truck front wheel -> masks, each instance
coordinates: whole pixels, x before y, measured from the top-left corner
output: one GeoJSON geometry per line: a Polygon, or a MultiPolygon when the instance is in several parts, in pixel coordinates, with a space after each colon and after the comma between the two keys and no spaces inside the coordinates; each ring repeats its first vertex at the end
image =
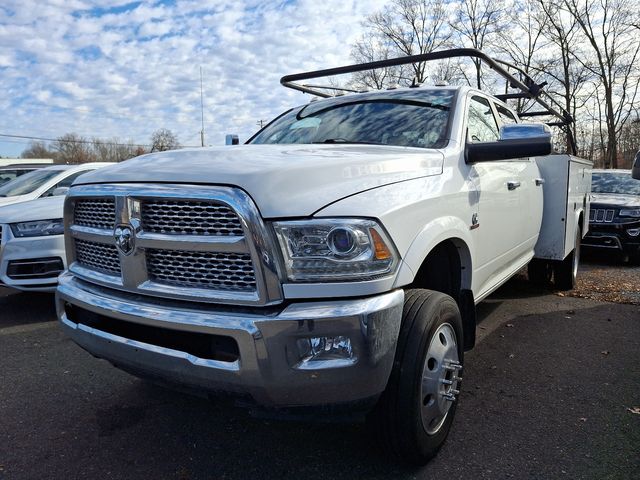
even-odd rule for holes
{"type": "Polygon", "coordinates": [[[397,456],[408,463],[423,465],[436,455],[446,439],[453,421],[458,400],[463,360],[463,332],[461,316],[457,304],[449,295],[429,290],[415,289],[406,291],[402,324],[395,357],[393,370],[387,387],[370,418],[373,427],[377,429],[384,444],[397,456]]]}

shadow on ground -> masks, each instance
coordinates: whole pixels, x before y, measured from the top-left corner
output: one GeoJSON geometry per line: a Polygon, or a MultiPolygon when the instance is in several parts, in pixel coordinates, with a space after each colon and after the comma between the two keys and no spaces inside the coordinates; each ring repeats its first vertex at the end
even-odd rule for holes
{"type": "Polygon", "coordinates": [[[401,468],[390,461],[377,449],[363,425],[286,423],[253,419],[246,412],[157,387],[129,376],[86,354],[55,330],[44,340],[41,333],[0,338],[5,359],[6,380],[0,390],[0,456],[5,478],[45,478],[55,471],[58,478],[270,479],[291,477],[308,479],[469,478],[487,479],[632,478],[640,467],[636,453],[640,447],[640,417],[627,411],[637,399],[637,387],[640,383],[640,310],[633,306],[604,304],[569,314],[565,311],[516,317],[493,332],[466,357],[463,394],[451,436],[438,457],[423,469],[401,468]],[[26,366],[31,375],[22,374],[26,366]]]}

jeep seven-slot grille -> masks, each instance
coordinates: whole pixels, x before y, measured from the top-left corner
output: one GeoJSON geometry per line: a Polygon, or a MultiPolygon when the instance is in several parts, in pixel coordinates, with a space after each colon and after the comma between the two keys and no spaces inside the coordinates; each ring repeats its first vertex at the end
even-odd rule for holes
{"type": "Polygon", "coordinates": [[[232,209],[225,205],[217,203],[200,201],[166,200],[142,201],[142,226],[144,231],[153,233],[189,235],[234,236],[242,236],[244,233],[238,216],[232,209]]]}
{"type": "Polygon", "coordinates": [[[114,199],[105,199],[87,199],[76,202],[74,214],[74,223],[77,225],[95,228],[108,229],[113,229],[115,224],[116,215],[115,210],[115,203],[114,199]]]}
{"type": "Polygon", "coordinates": [[[590,222],[601,223],[611,223],[615,216],[615,209],[591,209],[589,217],[590,222]]]}
{"type": "Polygon", "coordinates": [[[239,291],[250,292],[256,290],[256,282],[251,258],[249,254],[220,253],[210,252],[197,252],[149,249],[146,254],[148,274],[151,280],[161,283],[178,286],[231,291],[239,291]]]}
{"type": "Polygon", "coordinates": [[[98,243],[79,239],[75,239],[75,252],[78,263],[87,268],[112,275],[121,275],[121,269],[118,252],[115,246],[98,243]]]}

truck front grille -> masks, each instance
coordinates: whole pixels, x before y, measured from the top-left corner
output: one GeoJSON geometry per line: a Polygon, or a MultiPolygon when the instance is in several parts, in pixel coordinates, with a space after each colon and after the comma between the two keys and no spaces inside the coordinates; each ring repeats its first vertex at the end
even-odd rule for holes
{"type": "Polygon", "coordinates": [[[83,267],[95,270],[99,272],[117,276],[121,275],[121,269],[118,251],[115,246],[82,240],[75,238],[75,253],[77,261],[83,267]]]}
{"type": "Polygon", "coordinates": [[[88,199],[77,202],[74,211],[74,223],[77,225],[103,229],[113,229],[115,224],[116,218],[115,202],[113,198],[100,198],[96,199],[88,199]]]}
{"type": "Polygon", "coordinates": [[[243,236],[244,234],[238,215],[229,207],[218,203],[201,201],[182,201],[154,200],[142,202],[142,226],[145,231],[149,232],[167,234],[227,236],[243,236]]]}
{"type": "Polygon", "coordinates": [[[256,281],[250,254],[243,254],[165,250],[158,250],[152,249],[147,251],[146,256],[148,273],[151,280],[177,286],[234,291],[252,292],[256,290],[256,281]]]}
{"type": "Polygon", "coordinates": [[[208,187],[184,185],[165,185],[116,184],[78,186],[71,188],[65,204],[65,216],[71,254],[69,270],[84,280],[138,294],[169,298],[241,305],[262,305],[278,303],[282,300],[282,291],[276,267],[273,242],[250,197],[240,190],[228,187],[208,187]]]}

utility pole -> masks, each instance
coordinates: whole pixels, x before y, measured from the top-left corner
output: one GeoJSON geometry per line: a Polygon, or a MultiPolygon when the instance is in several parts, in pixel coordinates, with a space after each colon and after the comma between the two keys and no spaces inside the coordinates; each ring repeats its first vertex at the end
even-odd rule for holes
{"type": "Polygon", "coordinates": [[[203,147],[205,146],[204,131],[204,114],[203,93],[203,87],[202,72],[202,68],[200,65],[200,76],[201,98],[201,130],[200,134],[201,138],[201,146],[203,147]]]}
{"type": "Polygon", "coordinates": [[[267,122],[264,120],[259,120],[256,122],[258,126],[259,126],[261,130],[267,122]]]}

